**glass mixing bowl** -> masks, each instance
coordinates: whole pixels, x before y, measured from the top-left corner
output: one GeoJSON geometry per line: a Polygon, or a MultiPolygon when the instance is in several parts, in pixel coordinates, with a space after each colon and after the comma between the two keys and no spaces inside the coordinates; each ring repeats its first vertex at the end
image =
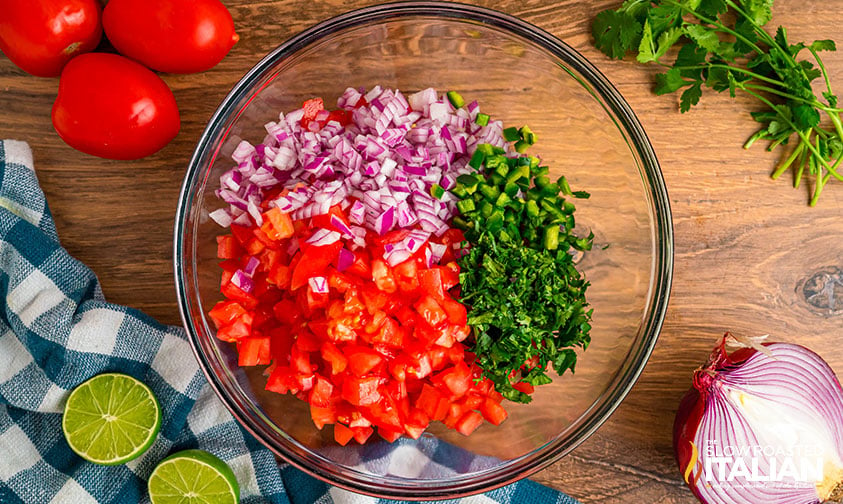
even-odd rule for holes
{"type": "Polygon", "coordinates": [[[570,452],[606,420],[634,384],[655,345],[667,305],[672,273],[672,227],[667,194],[654,151],[632,110],[606,78],[576,51],[542,30],[516,18],[483,8],[443,2],[409,2],[383,5],[350,12],[320,24],[287,41],[255,65],[224,99],[199,140],[182,187],[175,227],[175,276],[182,316],[199,363],[216,393],[241,424],[280,458],[329,483],[366,494],[407,499],[454,497],[489,490],[532,474],[570,452]],[[220,175],[234,165],[229,156],[242,138],[258,144],[265,135],[263,124],[319,95],[330,105],[348,86],[370,88],[377,84],[409,93],[429,87],[457,91],[469,101],[478,100],[483,111],[511,126],[529,124],[540,140],[531,150],[551,167],[551,179],[565,174],[574,189],[591,192],[591,199],[577,201],[577,226],[583,232],[593,231],[595,247],[578,264],[591,283],[587,297],[594,310],[592,344],[580,356],[575,375],[569,373],[536,390],[532,404],[509,404],[509,417],[500,427],[485,424],[467,438],[438,424],[416,441],[406,439],[390,444],[374,436],[364,446],[337,446],[328,427],[319,432],[310,421],[307,404],[290,396],[266,392],[261,368],[239,369],[234,346],[218,341],[206,313],[221,298],[215,236],[224,232],[207,215],[224,204],[214,196],[220,175]]]}

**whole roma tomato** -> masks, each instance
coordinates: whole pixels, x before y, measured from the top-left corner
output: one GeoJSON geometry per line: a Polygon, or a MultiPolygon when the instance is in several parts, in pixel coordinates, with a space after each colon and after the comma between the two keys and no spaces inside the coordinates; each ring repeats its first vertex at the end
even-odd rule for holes
{"type": "Polygon", "coordinates": [[[232,17],[224,5],[218,0],[110,0],[104,9],[103,24],[107,36],[115,48],[124,55],[138,61],[155,70],[172,73],[192,73],[208,70],[222,60],[239,38],[235,31],[232,17]]]}
{"type": "Polygon", "coordinates": [[[98,44],[102,36],[101,11],[98,0],[0,0],[0,49],[16,65],[30,74],[43,77],[57,77],[66,63],[74,56],[93,50],[98,44]]]}
{"type": "Polygon", "coordinates": [[[88,53],[72,59],[65,67],[61,75],[58,94],[52,110],[53,125],[60,136],[70,146],[83,152],[104,158],[126,160],[137,159],[157,152],[175,137],[180,127],[179,113],[174,96],[164,81],[149,69],[120,55],[104,53],[88,53]]]}

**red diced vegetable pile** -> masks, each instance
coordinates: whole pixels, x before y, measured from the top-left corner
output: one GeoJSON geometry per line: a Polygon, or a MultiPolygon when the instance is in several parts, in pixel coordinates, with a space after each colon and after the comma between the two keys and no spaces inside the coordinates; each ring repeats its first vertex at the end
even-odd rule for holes
{"type": "Polygon", "coordinates": [[[267,137],[257,147],[243,141],[231,156],[239,165],[222,175],[217,193],[229,206],[211,213],[211,217],[231,232],[217,238],[222,271],[221,291],[225,298],[209,312],[219,339],[236,344],[241,366],[266,365],[267,390],[292,394],[309,403],[312,420],[318,429],[332,423],[337,443],[365,442],[374,431],[390,442],[404,435],[417,439],[434,420],[467,436],[485,421],[498,425],[508,416],[492,383],[483,376],[465,342],[470,333],[465,306],[460,301],[458,254],[462,253],[463,232],[450,226],[458,199],[445,190],[455,187],[458,176],[475,170],[467,164],[474,146],[483,143],[505,148],[500,121],[476,123],[479,109],[475,101],[464,108],[428,89],[410,96],[378,87],[366,93],[349,88],[339,99],[337,110],[329,111],[318,98],[266,125],[267,137]]]}

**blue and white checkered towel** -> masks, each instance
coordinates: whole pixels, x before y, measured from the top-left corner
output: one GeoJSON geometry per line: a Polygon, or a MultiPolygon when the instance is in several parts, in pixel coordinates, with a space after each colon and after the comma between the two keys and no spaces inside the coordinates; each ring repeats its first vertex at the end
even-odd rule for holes
{"type": "MultiPolygon", "coordinates": [[[[188,448],[202,448],[220,457],[232,467],[240,484],[242,503],[339,504],[378,504],[387,502],[330,487],[291,467],[277,464],[271,453],[240,428],[207,385],[181,328],[164,326],[133,309],[106,303],[94,273],[67,253],[59,243],[55,226],[35,175],[31,151],[24,142],[0,140],[0,293],[6,299],[0,317],[0,503],[127,503],[148,502],[145,481],[157,463],[169,453],[188,448]],[[153,388],[163,409],[163,423],[157,440],[143,456],[123,466],[104,467],[86,462],[70,451],[61,431],[61,414],[68,392],[92,375],[114,370],[135,376],[153,388]]],[[[451,502],[467,504],[526,503],[575,504],[573,498],[526,480],[482,495],[451,502]]]]}

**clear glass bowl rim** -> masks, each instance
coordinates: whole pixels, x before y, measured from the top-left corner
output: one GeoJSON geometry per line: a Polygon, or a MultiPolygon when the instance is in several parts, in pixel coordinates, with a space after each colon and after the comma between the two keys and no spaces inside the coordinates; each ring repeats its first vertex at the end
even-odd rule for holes
{"type": "Polygon", "coordinates": [[[241,78],[224,99],[209,121],[197,144],[189,164],[179,196],[174,228],[174,272],[179,310],[192,348],[202,370],[212,388],[239,423],[277,456],[320,480],[353,491],[384,498],[419,500],[454,498],[488,491],[529,476],[558,460],[588,438],[619,406],[639,377],[656,343],[664,320],[671,288],[673,268],[673,227],[668,195],[657,158],[643,127],[626,101],[606,77],[576,50],[547,32],[525,21],[492,9],[454,2],[436,1],[400,1],[353,10],[321,22],[289,39],[267,55],[241,78]],[[551,53],[584,77],[586,89],[616,117],[618,125],[631,140],[630,147],[640,159],[655,225],[654,269],[648,307],[651,316],[643,322],[641,342],[624,364],[626,372],[617,378],[602,402],[593,404],[586,421],[580,423],[564,443],[554,441],[495,470],[438,484],[426,481],[423,485],[405,486],[378,482],[324,466],[319,459],[305,457],[276,445],[268,439],[268,430],[236,407],[239,400],[228,390],[228,385],[213,372],[202,347],[201,337],[190,317],[190,301],[186,286],[192,279],[186,277],[185,261],[196,264],[195,252],[184,239],[188,217],[194,195],[191,190],[203,175],[201,161],[225,121],[238,111],[234,108],[273,66],[303,48],[338,31],[373,22],[414,16],[452,18],[485,24],[515,35],[551,53]]]}

